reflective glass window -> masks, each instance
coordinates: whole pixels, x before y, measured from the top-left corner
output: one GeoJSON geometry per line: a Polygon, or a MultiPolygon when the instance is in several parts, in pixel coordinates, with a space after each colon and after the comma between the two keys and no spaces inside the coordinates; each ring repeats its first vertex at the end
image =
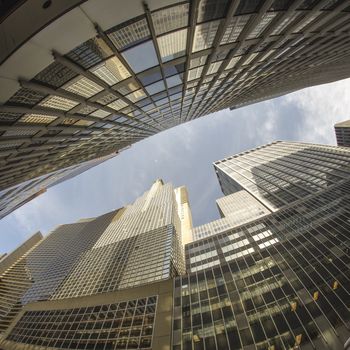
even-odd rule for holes
{"type": "Polygon", "coordinates": [[[160,53],[163,62],[171,60],[184,55],[186,50],[187,34],[187,29],[177,31],[157,38],[160,53]]]}
{"type": "Polygon", "coordinates": [[[150,95],[152,95],[161,91],[165,90],[164,82],[162,80],[145,87],[145,88],[150,95]]]}
{"type": "Polygon", "coordinates": [[[265,14],[264,14],[258,24],[256,25],[248,36],[248,39],[251,39],[260,36],[260,35],[266,28],[269,24],[275,17],[277,14],[278,13],[270,12],[265,14]]]}
{"type": "Polygon", "coordinates": [[[138,75],[138,78],[144,86],[152,83],[162,79],[162,75],[159,67],[157,67],[147,72],[141,73],[143,74],[138,75]]]}
{"type": "Polygon", "coordinates": [[[193,52],[194,52],[206,49],[211,47],[213,43],[215,36],[219,26],[220,22],[218,19],[217,21],[213,21],[197,25],[195,29],[192,51],[193,52]]]}
{"type": "Polygon", "coordinates": [[[176,65],[165,65],[164,68],[164,73],[166,77],[168,77],[179,73],[184,72],[185,68],[185,65],[183,64],[178,64],[176,65]]]}
{"type": "Polygon", "coordinates": [[[128,63],[135,73],[138,73],[159,64],[154,46],[152,41],[148,41],[144,43],[132,48],[125,51],[122,54],[128,63]]]}
{"type": "Polygon", "coordinates": [[[155,102],[157,106],[160,106],[170,101],[169,100],[168,98],[164,98],[155,102]]]}
{"type": "Polygon", "coordinates": [[[206,60],[208,56],[206,54],[205,56],[201,56],[196,58],[191,59],[190,66],[191,69],[200,66],[204,65],[206,62],[206,60]]]}
{"type": "Polygon", "coordinates": [[[230,0],[201,0],[199,5],[198,12],[197,23],[209,21],[215,19],[221,18],[225,16],[225,12],[227,8],[229,1],[230,0]]]}
{"type": "Polygon", "coordinates": [[[189,81],[200,78],[201,75],[203,70],[203,66],[189,70],[188,78],[188,82],[189,81]]]}
{"type": "Polygon", "coordinates": [[[92,116],[100,118],[104,118],[110,114],[110,113],[103,110],[99,110],[101,109],[97,110],[89,115],[92,116]]]}
{"type": "Polygon", "coordinates": [[[44,99],[43,101],[39,103],[40,106],[67,111],[79,104],[78,102],[65,98],[58,96],[48,96],[50,97],[44,99]]]}
{"type": "Polygon", "coordinates": [[[181,84],[182,84],[182,77],[179,75],[176,75],[172,76],[168,78],[166,78],[166,80],[168,88],[181,84]]]}
{"type": "Polygon", "coordinates": [[[150,38],[151,37],[146,18],[141,19],[137,20],[132,23],[125,26],[118,26],[111,29],[107,32],[109,38],[118,50],[124,50],[150,38]]]}
{"type": "Polygon", "coordinates": [[[65,86],[63,89],[82,96],[88,98],[94,95],[103,90],[103,88],[99,85],[89,79],[88,79],[84,77],[79,77],[81,78],[75,79],[65,86]]]}
{"type": "Polygon", "coordinates": [[[120,100],[117,100],[109,104],[108,107],[112,108],[116,110],[119,110],[127,106],[128,106],[128,104],[122,100],[118,99],[120,100]]]}
{"type": "Polygon", "coordinates": [[[250,17],[249,15],[244,15],[240,16],[236,16],[231,18],[227,26],[221,41],[219,45],[223,45],[229,43],[234,42],[237,40],[243,29],[247,23],[250,17]]]}
{"type": "Polygon", "coordinates": [[[140,89],[138,90],[133,92],[125,96],[130,100],[130,101],[135,102],[145,97],[146,97],[146,95],[144,91],[142,90],[144,89],[140,89]]]}
{"type": "Polygon", "coordinates": [[[136,90],[140,89],[140,85],[135,81],[133,80],[127,83],[128,84],[118,85],[116,88],[117,91],[124,95],[126,95],[136,90]]]}
{"type": "Polygon", "coordinates": [[[159,35],[171,31],[184,27],[188,26],[188,21],[189,5],[188,3],[176,6],[175,6],[154,12],[152,14],[152,19],[156,35],[159,35]]]}
{"type": "Polygon", "coordinates": [[[111,86],[131,76],[129,72],[119,59],[117,57],[113,57],[95,67],[90,69],[92,73],[111,86]]]}
{"type": "Polygon", "coordinates": [[[263,2],[263,0],[250,0],[248,1],[244,0],[240,0],[240,3],[237,9],[235,14],[237,15],[251,13],[258,11],[259,8],[263,2]]]}

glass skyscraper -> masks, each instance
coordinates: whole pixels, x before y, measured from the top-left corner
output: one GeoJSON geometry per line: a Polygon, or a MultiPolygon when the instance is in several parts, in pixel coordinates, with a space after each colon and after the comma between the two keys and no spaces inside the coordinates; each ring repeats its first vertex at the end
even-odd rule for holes
{"type": "Polygon", "coordinates": [[[350,242],[349,233],[350,150],[331,146],[278,141],[215,162],[214,166],[222,191],[226,196],[218,202],[223,218],[193,230],[196,240],[185,247],[187,275],[177,277],[174,282],[173,330],[172,350],[213,349],[256,349],[260,350],[295,349],[342,349],[350,336],[350,242]],[[246,204],[245,217],[252,216],[250,221],[230,222],[230,217],[240,216],[240,209],[246,204]]]}
{"type": "Polygon", "coordinates": [[[350,154],[348,150],[332,146],[303,143],[277,141],[215,162],[214,165],[222,191],[226,195],[236,192],[243,188],[270,209],[274,211],[280,208],[326,188],[348,178],[350,173],[349,164],[350,154]]]}
{"type": "Polygon", "coordinates": [[[32,179],[113,152],[163,130],[225,108],[235,108],[291,92],[305,87],[350,77],[349,37],[350,5],[346,0],[234,0],[196,0],[190,1],[158,0],[140,1],[89,0],[85,1],[72,0],[40,3],[15,1],[2,4],[1,29],[3,39],[0,44],[0,191],[32,179]]]}
{"type": "MultiPolygon", "coordinates": [[[[147,192],[132,204],[96,218],[83,219],[76,223],[61,225],[46,237],[35,241],[35,245],[31,244],[33,237],[20,249],[6,257],[0,264],[0,340],[5,337],[11,324],[27,306],[47,301],[50,306],[59,306],[82,305],[82,313],[90,315],[91,311],[83,302],[89,299],[95,304],[97,298],[106,308],[115,307],[118,311],[123,304],[128,314],[126,322],[130,326],[135,322],[133,333],[125,338],[127,330],[119,335],[114,333],[113,344],[119,339],[121,344],[143,344],[141,348],[149,348],[152,339],[154,318],[158,301],[162,303],[171,300],[171,278],[185,273],[184,250],[182,243],[182,235],[186,238],[190,234],[185,230],[190,230],[187,195],[186,189],[182,187],[174,189],[171,184],[165,184],[158,179],[147,192]],[[129,305],[137,306],[135,316],[129,309],[129,305]],[[106,307],[105,298],[109,294],[111,300],[106,307]],[[124,305],[125,299],[133,298],[124,305]],[[123,303],[114,302],[120,298],[123,303]],[[162,301],[162,293],[166,299],[162,301]]],[[[96,344],[103,345],[112,331],[112,321],[94,328],[90,318],[80,318],[82,324],[74,328],[74,332],[66,332],[67,324],[61,329],[58,323],[57,327],[63,332],[54,332],[55,325],[50,323],[57,318],[54,312],[52,318],[30,319],[35,332],[19,332],[29,336],[17,340],[22,343],[50,346],[61,348],[69,345],[65,339],[70,336],[82,348],[96,344]],[[98,342],[99,337],[89,340],[90,334],[95,328],[107,336],[98,342]],[[49,332],[36,332],[49,322],[53,327],[49,332]],[[79,338],[86,326],[92,331],[87,331],[81,343],[79,338]]],[[[171,316],[171,304],[163,306],[158,306],[160,315],[165,311],[171,316]]],[[[159,339],[161,343],[170,344],[171,322],[168,318],[167,341],[159,339]]],[[[11,346],[5,342],[0,348],[11,346]]],[[[119,318],[120,312],[114,318],[119,318]]],[[[25,323],[25,329],[30,324],[25,323]]],[[[161,329],[159,334],[165,331],[161,329]]]]}
{"type": "Polygon", "coordinates": [[[186,255],[187,275],[175,278],[174,284],[173,339],[173,350],[204,349],[330,349],[343,349],[345,343],[349,337],[350,273],[349,205],[348,201],[350,181],[346,180],[311,196],[280,209],[276,212],[240,226],[186,245],[186,255]]]}
{"type": "Polygon", "coordinates": [[[301,143],[276,142],[215,162],[214,167],[226,196],[217,200],[221,219],[193,228],[186,187],[175,188],[158,180],[132,204],[95,218],[83,219],[76,223],[60,226],[44,239],[38,234],[21,247],[0,261],[0,348],[6,350],[72,349],[237,350],[343,349],[350,335],[350,219],[350,150],[336,147],[301,143]],[[299,191],[300,183],[309,193],[302,195],[299,191]],[[278,188],[266,186],[273,182],[278,188]],[[259,168],[257,174],[251,162],[259,168]]]}

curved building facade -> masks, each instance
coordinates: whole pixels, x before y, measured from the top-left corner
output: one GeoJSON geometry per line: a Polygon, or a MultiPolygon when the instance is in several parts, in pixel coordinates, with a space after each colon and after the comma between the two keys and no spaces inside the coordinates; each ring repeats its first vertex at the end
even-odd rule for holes
{"type": "Polygon", "coordinates": [[[147,1],[90,0],[76,1],[15,2],[12,7],[4,4],[0,27],[2,38],[0,44],[0,190],[71,165],[109,154],[170,127],[228,107],[234,108],[291,92],[312,85],[325,83],[348,77],[350,73],[350,2],[343,0],[273,0],[263,1],[195,0],[191,1],[153,0],[147,1]]]}

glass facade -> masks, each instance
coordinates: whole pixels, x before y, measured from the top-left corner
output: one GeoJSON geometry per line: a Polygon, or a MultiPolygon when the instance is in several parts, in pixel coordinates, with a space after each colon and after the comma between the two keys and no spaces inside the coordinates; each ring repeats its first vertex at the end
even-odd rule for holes
{"type": "Polygon", "coordinates": [[[345,39],[349,16],[349,7],[345,1],[293,1],[277,0],[268,2],[262,1],[199,0],[195,1],[153,2],[151,11],[147,6],[137,14],[126,14],[122,23],[109,23],[107,27],[97,21],[97,35],[78,45],[68,52],[55,52],[54,61],[28,81],[21,80],[19,89],[0,107],[1,143],[0,156],[3,162],[0,178],[0,191],[30,179],[115,151],[170,127],[228,107],[236,108],[312,85],[349,77],[348,43],[345,39]]]}
{"type": "MultiPolygon", "coordinates": [[[[46,189],[75,176],[115,156],[115,154],[105,156],[65,168],[24,182],[4,190],[0,192],[0,219],[11,213],[13,211],[46,191],[46,189]]],[[[27,116],[33,123],[48,123],[53,120],[49,116],[37,115],[32,114],[27,116]]]]}
{"type": "Polygon", "coordinates": [[[350,172],[348,166],[350,159],[350,154],[348,150],[331,146],[286,142],[276,142],[215,162],[214,165],[223,193],[227,195],[244,188],[273,211],[285,205],[324,189],[349,177],[350,172]]]}
{"type": "Polygon", "coordinates": [[[152,339],[157,303],[157,296],[150,297],[116,303],[70,309],[65,309],[41,311],[26,311],[12,331],[8,340],[26,344],[30,344],[45,347],[77,349],[152,349],[152,339]]]}
{"type": "MultiPolygon", "coordinates": [[[[35,248],[24,254],[7,269],[0,271],[0,334],[8,328],[11,323],[26,305],[46,301],[58,302],[73,298],[79,301],[84,297],[104,295],[123,290],[130,290],[141,285],[145,286],[170,279],[185,272],[184,251],[182,244],[182,235],[185,231],[182,221],[186,219],[183,206],[188,201],[170,184],[165,184],[158,179],[147,192],[130,205],[95,218],[84,219],[72,224],[61,225],[38,243],[35,248]]],[[[29,338],[15,338],[21,342],[39,345],[43,329],[39,327],[32,330],[33,322],[25,326],[32,329],[24,332],[29,338]]],[[[125,339],[119,341],[129,348],[139,348],[135,344],[143,344],[144,348],[150,348],[150,343],[144,339],[125,339]]],[[[76,344],[76,338],[82,331],[68,339],[76,344]]],[[[97,342],[91,344],[83,343],[90,348],[97,342]]],[[[106,332],[100,328],[97,332],[106,332]]],[[[113,344],[119,343],[113,338],[113,344]]],[[[57,342],[63,340],[56,337],[57,342]]]]}
{"type": "Polygon", "coordinates": [[[176,278],[174,282],[173,341],[173,350],[204,349],[290,349],[294,348],[309,349],[341,349],[349,336],[350,274],[350,241],[347,233],[350,229],[348,220],[350,207],[348,200],[350,182],[346,180],[307,199],[296,203],[255,221],[210,237],[196,241],[186,246],[186,260],[188,275],[176,278]]]}
{"type": "Polygon", "coordinates": [[[214,163],[223,190],[232,193],[216,201],[222,218],[193,228],[187,192],[184,187],[175,188],[158,180],[132,204],[97,218],[84,219],[74,224],[62,225],[47,237],[17,252],[14,259],[0,261],[0,347],[9,350],[70,349],[95,349],[250,350],[273,350],[310,349],[341,350],[349,337],[350,307],[350,197],[349,150],[345,148],[299,143],[275,142],[214,163]],[[281,200],[279,207],[269,208],[271,197],[281,200]],[[273,197],[267,184],[279,186],[273,197]],[[259,187],[250,186],[257,178],[259,187]],[[302,195],[300,186],[310,193],[302,195]],[[257,188],[263,188],[265,192],[253,192],[257,188]]]}

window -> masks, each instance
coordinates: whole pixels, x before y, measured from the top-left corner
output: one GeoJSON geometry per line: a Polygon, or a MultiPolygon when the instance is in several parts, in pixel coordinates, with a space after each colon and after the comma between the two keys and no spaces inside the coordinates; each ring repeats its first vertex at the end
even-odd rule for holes
{"type": "Polygon", "coordinates": [[[161,57],[163,62],[171,60],[184,55],[185,54],[187,38],[187,28],[170,34],[164,35],[158,38],[157,39],[161,57]]]}
{"type": "Polygon", "coordinates": [[[152,13],[152,18],[155,31],[156,35],[158,35],[184,27],[188,26],[188,21],[189,3],[157,11],[152,13]]]}
{"type": "Polygon", "coordinates": [[[213,22],[209,22],[201,24],[196,26],[194,35],[194,39],[193,43],[192,52],[194,52],[206,49],[211,47],[213,43],[214,39],[220,23],[220,21],[211,21],[213,22]]]}
{"type": "Polygon", "coordinates": [[[150,38],[150,32],[145,18],[141,18],[143,19],[137,20],[130,24],[123,27],[118,26],[109,30],[107,35],[112,42],[118,50],[124,50],[130,47],[138,44],[150,38]]]}
{"type": "Polygon", "coordinates": [[[84,77],[79,77],[81,78],[76,79],[75,78],[73,82],[71,82],[64,87],[62,88],[68,91],[82,96],[88,98],[94,95],[103,90],[103,88],[99,85],[89,79],[88,79],[84,77]]]}
{"type": "Polygon", "coordinates": [[[182,84],[182,77],[179,75],[175,75],[173,76],[172,76],[168,78],[166,78],[166,80],[168,88],[170,88],[177,85],[182,84]]]}
{"type": "Polygon", "coordinates": [[[150,85],[149,85],[145,88],[147,92],[151,95],[155,94],[161,91],[165,90],[165,86],[163,81],[159,81],[154,83],[150,85]]]}
{"type": "Polygon", "coordinates": [[[123,52],[123,56],[126,60],[135,73],[138,73],[159,64],[154,46],[152,41],[148,41],[146,42],[123,52]]]}
{"type": "Polygon", "coordinates": [[[244,15],[242,16],[238,16],[232,17],[227,27],[220,43],[220,45],[223,45],[228,43],[235,42],[238,38],[243,29],[247,23],[250,17],[249,15],[244,15]]]}
{"type": "Polygon", "coordinates": [[[111,86],[131,76],[130,72],[126,68],[117,57],[113,57],[100,64],[96,67],[92,68],[91,71],[93,73],[102,80],[111,86]]]}

